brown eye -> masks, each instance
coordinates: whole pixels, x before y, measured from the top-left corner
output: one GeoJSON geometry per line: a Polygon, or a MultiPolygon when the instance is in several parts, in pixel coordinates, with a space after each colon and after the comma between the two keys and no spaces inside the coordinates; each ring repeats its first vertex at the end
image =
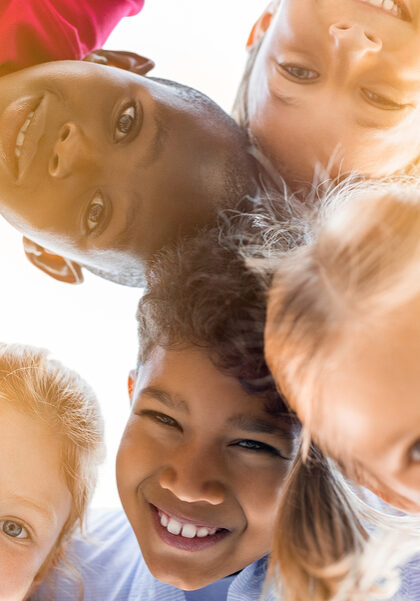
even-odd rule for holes
{"type": "Polygon", "coordinates": [[[118,142],[122,140],[130,133],[133,128],[136,121],[136,108],[134,105],[130,105],[121,111],[117,118],[117,122],[115,128],[114,135],[114,139],[118,142]]]}
{"type": "Polygon", "coordinates": [[[385,110],[392,110],[396,111],[398,110],[402,110],[407,107],[407,104],[401,104],[397,102],[392,99],[375,93],[363,87],[362,92],[363,95],[370,104],[380,109],[385,110]]]}
{"type": "Polygon", "coordinates": [[[288,64],[282,63],[284,64],[279,64],[280,69],[290,78],[301,82],[305,82],[317,80],[319,78],[319,74],[317,71],[305,67],[300,65],[288,64]]]}
{"type": "Polygon", "coordinates": [[[409,453],[411,462],[420,463],[420,440],[417,440],[411,447],[409,453]]]}
{"type": "Polygon", "coordinates": [[[104,216],[105,212],[104,202],[101,196],[97,194],[91,202],[88,208],[86,219],[86,226],[89,233],[93,231],[97,228],[104,216]]]}

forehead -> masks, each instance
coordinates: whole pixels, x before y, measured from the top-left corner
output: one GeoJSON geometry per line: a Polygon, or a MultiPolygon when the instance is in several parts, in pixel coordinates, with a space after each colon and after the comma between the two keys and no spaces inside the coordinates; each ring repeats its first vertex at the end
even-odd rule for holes
{"type": "Polygon", "coordinates": [[[18,411],[7,402],[1,402],[0,407],[0,459],[1,463],[0,478],[0,496],[1,502],[5,502],[8,498],[16,497],[29,500],[40,506],[55,506],[61,503],[68,493],[61,466],[61,443],[48,426],[35,416],[18,411]]]}
{"type": "Polygon", "coordinates": [[[205,351],[194,347],[186,347],[175,350],[167,350],[157,346],[147,362],[140,368],[135,389],[135,398],[143,391],[150,387],[167,392],[175,407],[186,413],[203,415],[207,413],[215,418],[222,420],[226,419],[233,414],[259,414],[264,413],[268,419],[276,420],[265,411],[265,401],[256,395],[251,395],[246,392],[237,379],[225,373],[216,367],[205,351]]]}
{"type": "Polygon", "coordinates": [[[366,334],[359,332],[340,350],[321,377],[319,415],[313,425],[321,440],[325,440],[329,448],[335,447],[351,454],[362,462],[368,458],[375,460],[377,456],[392,455],[394,451],[417,439],[419,434],[420,410],[418,395],[420,388],[420,371],[417,366],[420,353],[420,330],[409,325],[409,320],[405,319],[382,329],[373,328],[366,334]]]}

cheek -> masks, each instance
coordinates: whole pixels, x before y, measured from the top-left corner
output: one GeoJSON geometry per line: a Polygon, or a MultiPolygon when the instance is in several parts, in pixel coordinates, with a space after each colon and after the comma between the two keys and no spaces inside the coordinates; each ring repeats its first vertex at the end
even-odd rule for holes
{"type": "Polygon", "coordinates": [[[288,462],[279,460],[274,462],[274,466],[260,468],[252,472],[252,477],[250,477],[251,472],[247,470],[247,476],[244,480],[241,487],[237,489],[236,494],[239,502],[245,514],[247,522],[247,530],[260,541],[271,546],[272,535],[278,507],[282,492],[283,485],[286,477],[291,466],[291,462],[288,462]]]}
{"type": "Polygon", "coordinates": [[[41,557],[27,548],[19,548],[13,549],[11,545],[0,541],[0,601],[22,601],[26,596],[37,573],[41,566],[46,555],[41,557]]]}

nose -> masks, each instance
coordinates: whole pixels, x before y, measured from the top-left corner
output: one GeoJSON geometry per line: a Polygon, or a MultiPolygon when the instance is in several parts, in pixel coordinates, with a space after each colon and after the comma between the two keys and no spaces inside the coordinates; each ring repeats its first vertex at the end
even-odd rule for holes
{"type": "Polygon", "coordinates": [[[375,34],[368,31],[362,26],[358,24],[352,24],[343,22],[332,24],[329,29],[329,33],[335,49],[341,60],[347,62],[348,66],[357,62],[366,57],[377,54],[382,49],[382,40],[375,34]]]}
{"type": "Polygon", "coordinates": [[[63,178],[67,176],[72,172],[76,159],[80,158],[81,151],[84,143],[83,138],[83,134],[79,127],[73,123],[66,123],[61,127],[48,164],[48,170],[51,176],[55,178],[63,178]]]}
{"type": "Polygon", "coordinates": [[[220,471],[219,460],[210,450],[202,452],[190,445],[184,445],[172,455],[171,462],[162,469],[159,480],[161,487],[168,490],[183,502],[206,502],[212,505],[220,505],[226,498],[226,488],[220,471]]]}

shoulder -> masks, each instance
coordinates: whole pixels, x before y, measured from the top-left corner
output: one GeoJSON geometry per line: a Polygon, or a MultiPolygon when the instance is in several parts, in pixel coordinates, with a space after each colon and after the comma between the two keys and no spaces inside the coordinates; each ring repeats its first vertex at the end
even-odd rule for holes
{"type": "Polygon", "coordinates": [[[92,511],[88,518],[86,533],[76,532],[64,561],[52,571],[34,599],[46,597],[55,601],[76,601],[83,589],[84,601],[119,601],[132,598],[139,595],[149,579],[153,579],[143,561],[137,541],[125,515],[121,510],[109,510],[105,511],[92,511]]]}

